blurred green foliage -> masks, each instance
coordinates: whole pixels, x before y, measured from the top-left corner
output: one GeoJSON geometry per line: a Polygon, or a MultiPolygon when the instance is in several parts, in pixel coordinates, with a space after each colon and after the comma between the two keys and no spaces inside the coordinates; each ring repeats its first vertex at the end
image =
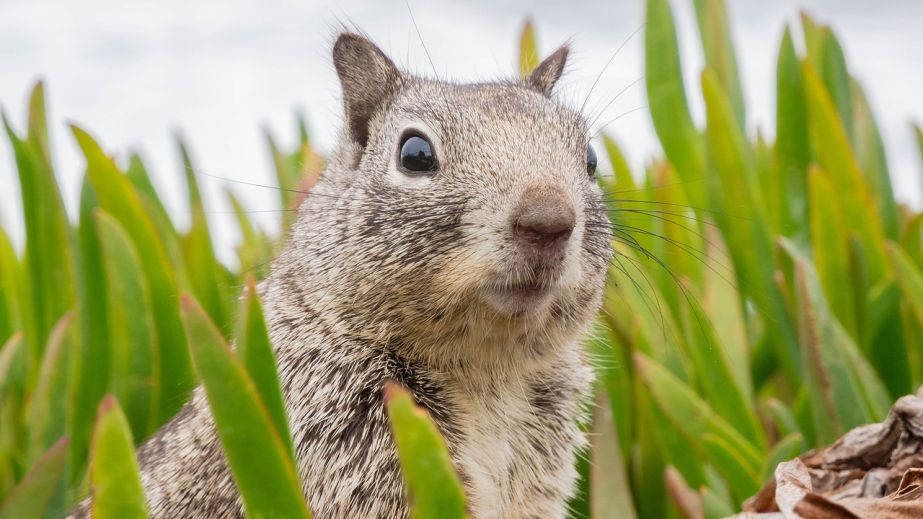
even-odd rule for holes
{"type": "MultiPolygon", "coordinates": [[[[776,463],[834,439],[853,426],[882,419],[892,401],[923,383],[923,232],[923,214],[896,202],[881,137],[864,91],[850,73],[834,32],[805,15],[781,36],[777,63],[775,137],[750,131],[724,0],[693,0],[705,61],[699,85],[706,112],[702,125],[692,118],[671,5],[667,0],[647,0],[645,27],[645,80],[650,116],[665,153],[633,172],[615,137],[602,135],[612,175],[600,178],[609,202],[617,251],[603,309],[588,347],[599,365],[590,450],[578,466],[584,478],[571,508],[577,517],[681,517],[689,514],[689,496],[708,518],[732,513],[769,478],[776,463]]],[[[0,517],[61,517],[93,487],[97,517],[143,517],[146,513],[133,449],[174,415],[201,381],[249,517],[309,517],[309,505],[303,501],[272,352],[255,290],[301,200],[324,166],[300,120],[295,151],[283,151],[268,134],[284,217],[281,228],[268,233],[252,221],[241,200],[227,192],[242,237],[234,270],[217,261],[193,161],[185,144],[177,142],[187,188],[190,226],[181,231],[165,208],[139,156],[114,161],[84,129],[71,128],[87,165],[78,213],[68,216],[52,167],[42,84],[31,93],[26,131],[18,133],[4,114],[4,123],[19,175],[25,232],[24,251],[16,252],[4,228],[0,233],[0,517]]],[[[464,516],[464,496],[436,427],[400,387],[390,387],[385,398],[417,518],[464,516]]],[[[520,37],[519,74],[527,74],[539,61],[534,27],[528,22],[520,37]]],[[[915,128],[923,160],[923,132],[915,128]]]]}

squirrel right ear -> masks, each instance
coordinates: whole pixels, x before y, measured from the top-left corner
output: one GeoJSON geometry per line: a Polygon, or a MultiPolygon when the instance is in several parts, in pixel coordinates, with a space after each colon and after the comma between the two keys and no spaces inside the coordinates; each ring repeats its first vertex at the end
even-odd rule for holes
{"type": "Polygon", "coordinates": [[[339,35],[333,47],[333,61],[341,83],[345,112],[345,116],[350,138],[364,148],[367,143],[369,135],[369,121],[378,110],[385,104],[401,85],[401,74],[395,65],[380,49],[367,39],[359,35],[347,32],[339,35]]]}
{"type": "Polygon", "coordinates": [[[560,47],[553,53],[541,62],[526,79],[527,84],[544,95],[549,96],[564,70],[569,52],[569,47],[565,44],[560,47]]]}

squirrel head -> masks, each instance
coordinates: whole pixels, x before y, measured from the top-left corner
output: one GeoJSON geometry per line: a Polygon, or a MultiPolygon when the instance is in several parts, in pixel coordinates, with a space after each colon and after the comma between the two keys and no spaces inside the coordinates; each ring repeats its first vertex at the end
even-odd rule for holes
{"type": "Polygon", "coordinates": [[[324,174],[302,204],[289,244],[274,269],[295,282],[301,299],[352,334],[438,362],[455,362],[486,355],[485,350],[522,350],[537,355],[581,334],[598,309],[612,252],[609,220],[595,176],[595,158],[585,117],[556,100],[552,92],[567,62],[568,49],[565,45],[549,56],[525,80],[459,84],[405,74],[371,41],[354,33],[343,33],[333,46],[333,60],[342,88],[344,120],[339,143],[324,174]]]}

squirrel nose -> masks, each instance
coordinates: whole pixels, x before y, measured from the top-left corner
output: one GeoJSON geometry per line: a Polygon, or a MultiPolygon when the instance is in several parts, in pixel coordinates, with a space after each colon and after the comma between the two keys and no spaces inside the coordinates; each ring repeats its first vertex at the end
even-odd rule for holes
{"type": "Polygon", "coordinates": [[[565,245],[576,225],[576,214],[569,196],[558,188],[531,188],[524,192],[512,217],[513,232],[522,251],[538,260],[550,261],[558,260],[563,256],[565,245]]]}

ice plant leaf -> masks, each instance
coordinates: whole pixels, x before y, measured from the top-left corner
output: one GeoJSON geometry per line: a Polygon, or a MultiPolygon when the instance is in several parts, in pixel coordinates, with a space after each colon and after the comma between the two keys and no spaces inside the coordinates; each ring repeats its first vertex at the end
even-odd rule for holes
{"type": "Polygon", "coordinates": [[[415,404],[410,393],[396,382],[387,381],[384,388],[384,398],[391,422],[393,436],[404,477],[411,495],[411,515],[414,519],[465,518],[465,499],[460,481],[454,469],[445,444],[435,425],[426,412],[415,404]]]}

